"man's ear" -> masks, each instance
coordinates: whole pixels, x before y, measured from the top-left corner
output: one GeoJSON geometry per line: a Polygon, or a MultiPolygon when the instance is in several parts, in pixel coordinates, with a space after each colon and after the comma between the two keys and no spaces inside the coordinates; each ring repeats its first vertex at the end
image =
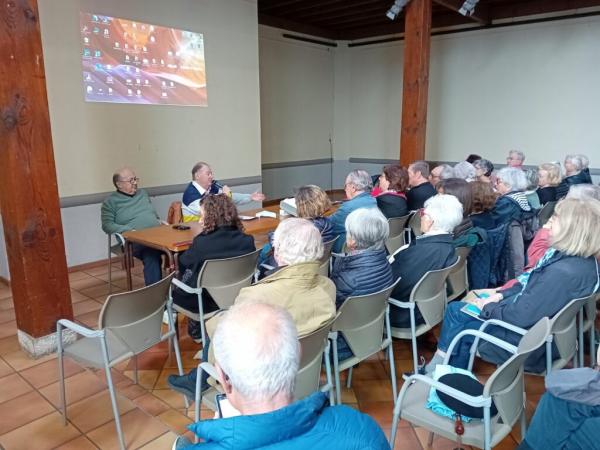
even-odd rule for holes
{"type": "Polygon", "coordinates": [[[217,363],[215,363],[215,368],[217,372],[219,382],[223,388],[226,395],[229,395],[232,391],[232,385],[229,379],[229,378],[217,363]]]}

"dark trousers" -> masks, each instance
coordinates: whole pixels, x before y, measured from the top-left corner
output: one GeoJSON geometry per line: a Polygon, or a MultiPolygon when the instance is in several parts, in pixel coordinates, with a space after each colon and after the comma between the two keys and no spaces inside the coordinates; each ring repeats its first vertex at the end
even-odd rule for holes
{"type": "Polygon", "coordinates": [[[160,251],[134,242],[132,250],[133,256],[143,261],[143,269],[144,281],[146,286],[156,283],[162,279],[161,260],[162,251],[160,251]]]}

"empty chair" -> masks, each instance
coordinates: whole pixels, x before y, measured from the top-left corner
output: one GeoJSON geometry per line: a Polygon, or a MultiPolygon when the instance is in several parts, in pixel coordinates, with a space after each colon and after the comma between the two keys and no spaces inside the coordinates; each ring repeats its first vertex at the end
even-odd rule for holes
{"type": "Polygon", "coordinates": [[[390,218],[388,219],[389,229],[389,236],[385,243],[386,248],[389,254],[393,254],[401,247],[405,245],[405,231],[406,225],[409,219],[410,215],[405,215],[407,216],[390,218]]]}
{"type": "Polygon", "coordinates": [[[448,302],[456,299],[467,293],[469,290],[467,259],[472,247],[457,247],[456,252],[460,259],[451,272],[449,273],[447,281],[449,290],[448,295],[448,302]]]}
{"type": "Polygon", "coordinates": [[[389,316],[389,307],[387,303],[389,296],[395,287],[398,281],[388,287],[375,293],[359,296],[350,296],[344,301],[332,326],[330,337],[332,342],[335,382],[337,402],[341,404],[341,395],[340,374],[343,370],[350,369],[346,386],[351,387],[352,367],[361,361],[378,352],[387,349],[390,366],[390,373],[394,398],[397,390],[389,316]],[[337,343],[340,333],[344,337],[354,356],[338,362],[338,350],[337,343]]]}
{"type": "Polygon", "coordinates": [[[260,249],[248,254],[230,258],[206,260],[197,277],[197,288],[193,288],[178,280],[173,277],[173,284],[188,293],[196,294],[198,298],[198,313],[186,309],[178,305],[173,305],[174,310],[200,323],[203,347],[206,343],[205,320],[211,317],[216,313],[203,314],[202,290],[206,289],[214,300],[220,310],[227,309],[231,306],[242,288],[250,285],[254,276],[260,249]]]}
{"type": "Polygon", "coordinates": [[[539,210],[538,215],[539,226],[541,227],[546,223],[547,223],[551,216],[553,215],[555,207],[557,202],[555,201],[549,201],[539,210]]]}
{"type": "Polygon", "coordinates": [[[337,235],[335,238],[323,244],[324,249],[323,251],[323,255],[319,261],[320,263],[319,270],[319,274],[328,278],[330,270],[332,250],[333,246],[338,238],[337,235]]]}
{"type": "Polygon", "coordinates": [[[415,372],[418,370],[418,354],[416,338],[430,330],[442,321],[447,301],[446,282],[448,275],[460,262],[462,258],[458,257],[457,261],[449,267],[443,269],[427,272],[412,289],[409,302],[403,302],[390,297],[389,302],[393,306],[409,310],[411,327],[409,328],[401,328],[391,327],[391,333],[392,337],[403,339],[409,339],[412,341],[413,363],[413,368],[415,372]],[[415,308],[418,308],[424,320],[423,324],[416,324],[415,313],[415,308]]]}
{"type": "Polygon", "coordinates": [[[483,408],[483,421],[475,420],[465,423],[462,443],[489,450],[510,433],[517,421],[521,418],[522,434],[525,435],[525,408],[523,366],[525,359],[545,342],[551,330],[548,318],[543,318],[524,335],[517,348],[495,337],[478,330],[464,330],[453,339],[446,357],[446,365],[451,354],[451,350],[460,339],[466,336],[476,336],[511,353],[510,358],[494,371],[483,387],[483,393],[479,396],[471,396],[424,375],[413,375],[407,378],[398,397],[394,410],[390,442],[393,449],[399,420],[403,419],[411,423],[425,428],[434,433],[452,440],[456,440],[455,421],[437,414],[425,407],[431,387],[471,406],[483,408]],[[496,406],[498,413],[492,417],[491,413],[492,403],[496,406]]]}
{"type": "MultiPolygon", "coordinates": [[[[57,337],[60,392],[60,400],[65,426],[67,422],[67,414],[64,378],[63,356],[67,356],[88,367],[104,368],[110,395],[117,433],[121,449],[126,448],[121,426],[116,397],[111,375],[111,367],[130,358],[134,358],[135,381],[137,382],[137,369],[136,356],[156,344],[166,340],[171,340],[176,333],[172,317],[172,303],[169,292],[173,273],[155,284],[136,290],[108,296],[106,301],[100,312],[98,330],[90,329],[63,318],[57,322],[57,337]],[[70,344],[63,344],[63,331],[64,327],[84,337],[70,344]],[[162,333],[162,320],[165,307],[169,313],[168,331],[162,333]]],[[[177,339],[173,341],[179,374],[183,374],[181,359],[177,339]]]]}

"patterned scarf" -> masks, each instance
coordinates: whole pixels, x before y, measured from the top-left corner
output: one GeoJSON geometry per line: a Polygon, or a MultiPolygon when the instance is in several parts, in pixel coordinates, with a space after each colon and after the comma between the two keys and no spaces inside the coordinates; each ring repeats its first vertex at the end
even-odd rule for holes
{"type": "Polygon", "coordinates": [[[547,262],[556,254],[556,249],[550,247],[544,254],[532,269],[523,273],[517,277],[518,282],[522,285],[522,290],[514,297],[513,303],[515,303],[524,291],[529,281],[532,272],[537,269],[547,264],[547,262]]]}

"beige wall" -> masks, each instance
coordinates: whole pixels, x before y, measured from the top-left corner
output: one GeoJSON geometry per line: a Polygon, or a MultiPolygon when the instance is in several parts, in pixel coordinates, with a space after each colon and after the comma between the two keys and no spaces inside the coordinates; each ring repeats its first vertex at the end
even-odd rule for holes
{"type": "Polygon", "coordinates": [[[211,162],[219,179],[261,175],[258,57],[258,26],[255,0],[126,0],[39,0],[43,44],[54,149],[61,197],[111,191],[111,173],[120,165],[131,165],[136,169],[145,186],[160,186],[184,183],[189,179],[191,166],[200,159],[211,162]],[[86,103],[83,99],[79,10],[133,19],[144,22],[204,33],[208,94],[208,107],[155,106],[99,103],[86,103]]]}

